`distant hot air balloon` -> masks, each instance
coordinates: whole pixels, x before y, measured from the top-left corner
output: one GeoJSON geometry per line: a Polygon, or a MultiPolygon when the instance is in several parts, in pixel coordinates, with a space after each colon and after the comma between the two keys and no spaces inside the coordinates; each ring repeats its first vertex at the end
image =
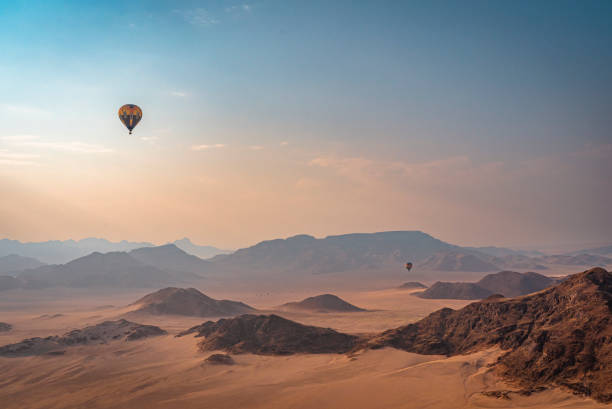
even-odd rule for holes
{"type": "Polygon", "coordinates": [[[127,128],[129,130],[129,134],[132,134],[132,131],[142,118],[142,111],[137,105],[131,104],[127,104],[122,106],[119,110],[118,114],[120,119],[127,128]]]}
{"type": "Polygon", "coordinates": [[[407,262],[405,266],[408,271],[410,271],[413,265],[411,262],[407,262]]]}

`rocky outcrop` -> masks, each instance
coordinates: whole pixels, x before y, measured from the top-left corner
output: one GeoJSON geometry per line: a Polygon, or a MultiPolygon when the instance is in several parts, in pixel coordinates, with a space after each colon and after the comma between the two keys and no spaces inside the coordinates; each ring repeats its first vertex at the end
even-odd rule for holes
{"type": "Polygon", "coordinates": [[[404,283],[397,288],[401,289],[425,289],[428,287],[427,286],[419,282],[408,282],[404,283]]]}
{"type": "Polygon", "coordinates": [[[21,342],[0,347],[0,356],[12,357],[33,355],[50,354],[58,355],[57,354],[69,347],[81,345],[104,344],[115,341],[132,341],[154,336],[165,335],[167,332],[155,326],[140,324],[121,319],[116,321],[108,321],[81,329],[71,331],[61,336],[51,336],[44,338],[39,337],[35,338],[26,339],[21,342]]]}
{"type": "Polygon", "coordinates": [[[204,362],[208,364],[215,365],[232,365],[236,362],[234,360],[230,355],[226,354],[213,354],[206,358],[204,362]]]}
{"type": "Polygon", "coordinates": [[[193,327],[177,336],[184,336],[190,334],[204,338],[199,344],[200,351],[212,351],[221,350],[232,353],[249,353],[265,355],[288,355],[300,353],[345,353],[353,349],[360,339],[356,336],[340,333],[331,329],[305,325],[274,315],[251,315],[247,314],[232,319],[222,319],[216,322],[210,321],[193,327]]]}
{"type": "Polygon", "coordinates": [[[284,304],[280,306],[280,309],[316,312],[356,312],[367,311],[345,301],[333,294],[324,294],[307,298],[299,302],[293,302],[284,304]]]}
{"type": "Polygon", "coordinates": [[[520,273],[512,271],[501,271],[501,272],[487,275],[480,280],[476,284],[492,293],[502,294],[507,297],[514,297],[528,294],[539,291],[557,284],[559,280],[554,278],[548,277],[534,272],[520,273]]]}
{"type": "Polygon", "coordinates": [[[459,310],[442,309],[415,323],[383,332],[369,340],[367,347],[374,348],[389,346],[416,353],[453,355],[467,353],[496,345],[505,351],[496,364],[498,373],[528,389],[532,389],[552,384],[566,387],[576,392],[606,402],[612,401],[612,274],[601,268],[595,268],[572,276],[556,286],[531,295],[510,299],[495,297],[471,304],[459,310]]]}

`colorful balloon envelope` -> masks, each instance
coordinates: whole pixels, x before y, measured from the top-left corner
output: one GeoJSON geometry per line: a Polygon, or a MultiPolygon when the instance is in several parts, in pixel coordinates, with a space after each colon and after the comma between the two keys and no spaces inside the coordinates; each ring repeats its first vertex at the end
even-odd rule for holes
{"type": "Polygon", "coordinates": [[[142,117],[142,110],[137,105],[133,104],[125,104],[120,108],[118,113],[120,119],[129,131],[131,135],[134,128],[140,121],[142,117]]]}
{"type": "Polygon", "coordinates": [[[408,271],[410,271],[413,265],[411,262],[407,262],[405,266],[408,271]]]}

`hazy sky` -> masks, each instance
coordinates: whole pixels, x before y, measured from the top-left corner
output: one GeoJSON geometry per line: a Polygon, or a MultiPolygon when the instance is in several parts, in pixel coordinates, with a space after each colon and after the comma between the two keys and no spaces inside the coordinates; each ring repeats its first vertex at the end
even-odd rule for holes
{"type": "Polygon", "coordinates": [[[316,236],[353,232],[417,229],[457,244],[526,246],[612,244],[612,1],[290,1],[286,0],[230,1],[7,1],[0,2],[0,236],[28,241],[89,237],[164,242],[188,235],[198,243],[236,248],[267,239],[307,232],[316,236]],[[136,103],[144,110],[144,118],[131,136],[116,117],[123,103],[136,103]]]}

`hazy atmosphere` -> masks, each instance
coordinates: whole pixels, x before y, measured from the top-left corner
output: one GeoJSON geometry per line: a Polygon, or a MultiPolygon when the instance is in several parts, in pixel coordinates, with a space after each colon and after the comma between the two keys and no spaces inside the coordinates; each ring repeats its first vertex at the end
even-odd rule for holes
{"type": "Polygon", "coordinates": [[[612,409],[612,0],[428,1],[175,0],[87,1],[65,0],[0,0],[0,406],[4,409],[503,409],[612,409]]]}
{"type": "Polygon", "coordinates": [[[612,5],[609,1],[469,2],[439,1],[424,2],[282,1],[130,1],[81,2],[67,1],[9,1],[0,3],[0,236],[26,241],[94,237],[163,243],[187,236],[199,243],[237,249],[267,239],[305,233],[321,237],[332,234],[394,230],[421,230],[456,244],[572,249],[609,244],[611,237],[612,113],[612,5]],[[145,115],[131,136],[116,118],[116,107],[138,102],[145,115]]]}

